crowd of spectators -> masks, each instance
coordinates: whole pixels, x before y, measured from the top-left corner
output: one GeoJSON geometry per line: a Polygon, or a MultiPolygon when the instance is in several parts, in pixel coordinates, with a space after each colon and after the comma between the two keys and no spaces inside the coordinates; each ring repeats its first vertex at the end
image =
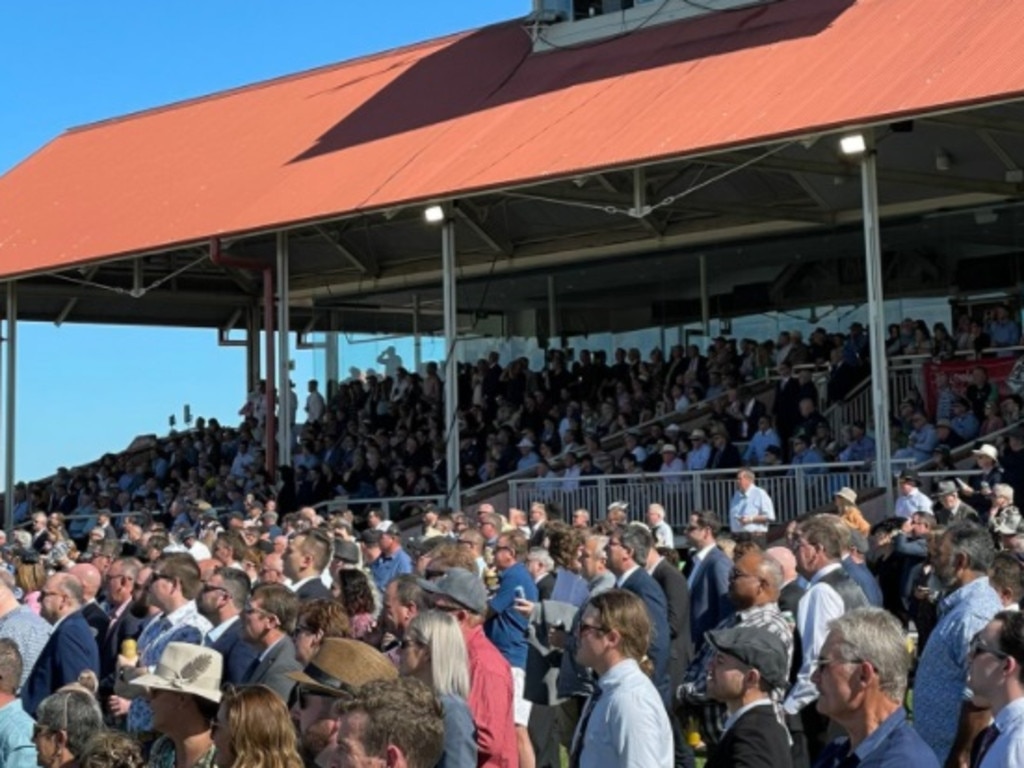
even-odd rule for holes
{"type": "Polygon", "coordinates": [[[126,517],[122,531],[94,528],[80,556],[48,557],[62,536],[61,521],[41,514],[38,530],[15,532],[0,570],[0,760],[9,765],[181,766],[335,768],[352,764],[354,751],[369,764],[479,766],[589,766],[695,766],[694,741],[711,765],[802,766],[883,765],[894,759],[925,768],[970,759],[987,768],[1024,749],[1017,713],[1024,705],[1024,686],[1001,687],[1024,661],[1024,626],[1008,613],[1024,596],[1024,523],[992,445],[974,451],[983,474],[969,484],[945,480],[934,498],[920,492],[917,474],[903,472],[893,517],[869,524],[849,487],[838,491],[834,513],[799,516],[781,531],[772,500],[748,469],[737,472],[735,494],[727,509],[693,511],[678,541],[660,503],[638,511],[616,501],[606,511],[572,510],[571,523],[541,501],[524,510],[482,506],[473,513],[430,509],[406,532],[376,512],[359,519],[348,509],[324,517],[309,506],[286,514],[248,503],[240,514],[219,512],[202,499],[187,501],[169,525],[139,512],[126,517]],[[907,707],[907,686],[926,707],[907,707]],[[976,698],[963,698],[969,679],[976,698]]]}

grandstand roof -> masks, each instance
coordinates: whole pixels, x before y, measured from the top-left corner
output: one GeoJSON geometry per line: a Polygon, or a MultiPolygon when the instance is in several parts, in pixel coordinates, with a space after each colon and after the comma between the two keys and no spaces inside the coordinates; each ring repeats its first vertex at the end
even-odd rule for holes
{"type": "MultiPolygon", "coordinates": [[[[151,312],[124,299],[138,271],[82,272],[61,281],[28,282],[22,308],[31,315],[52,316],[80,294],[82,318],[215,324],[252,301],[257,289],[247,276],[200,262],[206,244],[214,235],[236,241],[239,254],[267,258],[273,251],[267,233],[287,227],[310,244],[293,248],[292,278],[313,304],[324,289],[348,296],[437,276],[436,236],[407,205],[442,199],[470,199],[460,213],[463,263],[493,272],[495,253],[511,263],[511,257],[573,250],[585,256],[572,237],[591,235],[638,250],[670,242],[677,229],[708,231],[774,223],[835,225],[838,211],[857,209],[849,198],[833,203],[821,189],[794,197],[808,182],[780,181],[777,173],[850,173],[829,147],[801,159],[796,144],[767,159],[737,150],[859,126],[999,104],[984,119],[1008,124],[1021,118],[1014,103],[1024,92],[1024,31],[1016,5],[995,0],[785,0],[771,4],[650,28],[592,45],[535,54],[521,22],[514,21],[324,68],[70,130],[0,178],[0,279],[51,273],[144,255],[142,283],[185,269],[176,282],[195,299],[183,314],[180,300],[152,295],[151,312]],[[689,185],[687,160],[716,166],[775,170],[775,182],[759,182],[764,205],[731,206],[729,198],[705,198],[696,210],[726,217],[723,224],[682,216],[604,225],[606,198],[582,195],[583,205],[540,208],[544,200],[516,200],[516,192],[557,195],[553,185],[643,167],[689,185]],[[501,224],[493,196],[509,192],[501,224]]],[[[1014,196],[1020,187],[1004,182],[1000,163],[982,150],[974,167],[959,163],[946,190],[998,199],[1014,196]]],[[[883,199],[903,203],[937,196],[931,148],[883,189],[883,199]]],[[[600,180],[609,196],[632,201],[631,176],[600,180]]],[[[750,202],[751,185],[745,184],[737,202],[750,202]]]]}

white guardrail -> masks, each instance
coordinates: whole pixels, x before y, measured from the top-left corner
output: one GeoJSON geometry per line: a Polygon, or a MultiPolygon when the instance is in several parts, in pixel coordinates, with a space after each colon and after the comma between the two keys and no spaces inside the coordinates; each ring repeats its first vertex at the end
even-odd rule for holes
{"type": "MultiPolygon", "coordinates": [[[[568,521],[574,509],[588,509],[594,518],[602,518],[610,502],[627,501],[632,519],[641,519],[650,503],[660,503],[665,507],[667,522],[674,527],[684,527],[692,511],[712,510],[724,518],[727,514],[730,501],[736,490],[736,469],[696,472],[632,475],[604,475],[569,479],[553,477],[527,480],[512,480],[509,484],[509,505],[526,510],[532,501],[555,502],[561,507],[564,518],[568,521]]],[[[836,491],[845,486],[860,490],[875,487],[873,469],[861,462],[755,468],[756,484],[767,492],[773,500],[778,522],[787,521],[832,502],[836,491]]]]}

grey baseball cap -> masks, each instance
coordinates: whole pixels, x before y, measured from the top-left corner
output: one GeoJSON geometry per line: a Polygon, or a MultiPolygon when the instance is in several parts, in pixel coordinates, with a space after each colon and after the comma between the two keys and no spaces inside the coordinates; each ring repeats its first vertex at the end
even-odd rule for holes
{"type": "Polygon", "coordinates": [[[487,607],[487,591],[480,577],[464,569],[458,568],[451,568],[444,576],[435,581],[420,580],[419,585],[426,591],[434,595],[444,597],[479,615],[486,613],[487,607]]]}

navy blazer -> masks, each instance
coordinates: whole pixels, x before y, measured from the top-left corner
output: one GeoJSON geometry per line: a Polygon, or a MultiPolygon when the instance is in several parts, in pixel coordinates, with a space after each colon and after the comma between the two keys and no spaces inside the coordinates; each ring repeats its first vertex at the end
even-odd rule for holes
{"type": "Polygon", "coordinates": [[[333,596],[329,588],[325,586],[319,575],[304,583],[296,593],[301,601],[317,599],[332,599],[333,596]]]}
{"type": "Polygon", "coordinates": [[[667,706],[672,699],[670,668],[670,634],[667,605],[665,595],[661,588],[651,575],[641,565],[622,583],[622,588],[635,594],[643,600],[652,623],[653,631],[648,654],[654,665],[654,673],[652,679],[667,706]]]}
{"type": "Polygon", "coordinates": [[[722,620],[733,614],[735,609],[729,598],[729,582],[733,563],[723,551],[715,546],[698,566],[690,587],[690,627],[694,653],[698,653],[704,642],[704,633],[718,626],[722,620]]]}
{"type": "Polygon", "coordinates": [[[209,647],[219,652],[223,658],[223,674],[222,683],[238,686],[244,682],[246,674],[258,655],[256,648],[242,639],[241,617],[232,623],[214,643],[204,643],[209,647]]]}
{"type": "Polygon", "coordinates": [[[27,713],[34,717],[37,707],[42,700],[66,684],[76,682],[83,671],[90,670],[99,676],[99,657],[97,644],[90,627],[79,610],[65,618],[53,632],[40,654],[21,695],[23,707],[27,713]]]}

